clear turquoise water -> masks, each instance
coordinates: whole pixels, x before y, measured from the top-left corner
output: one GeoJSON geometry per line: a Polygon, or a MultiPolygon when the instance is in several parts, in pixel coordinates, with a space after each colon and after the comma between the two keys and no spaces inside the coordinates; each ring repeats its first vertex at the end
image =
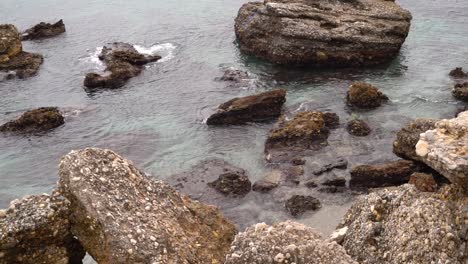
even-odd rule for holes
{"type": "MultiPolygon", "coordinates": [[[[330,136],[330,145],[317,158],[332,152],[349,157],[351,164],[386,161],[396,159],[391,152],[391,145],[397,130],[409,119],[419,117],[452,117],[457,108],[464,106],[452,98],[450,92],[453,82],[446,74],[457,65],[468,69],[468,5],[465,0],[422,0],[400,1],[401,5],[410,10],[414,17],[410,34],[398,58],[388,65],[371,69],[320,70],[279,68],[240,54],[235,44],[233,22],[238,9],[244,1],[182,0],[163,1],[157,0],[112,1],[0,0],[0,23],[12,23],[23,30],[41,21],[54,21],[63,17],[68,33],[53,39],[24,43],[24,50],[44,54],[45,61],[38,75],[29,79],[0,82],[0,124],[28,109],[43,106],[60,106],[67,116],[65,125],[44,136],[0,136],[0,207],[6,207],[10,200],[24,195],[50,191],[57,180],[57,166],[60,157],[71,150],[91,146],[111,148],[128,158],[150,173],[161,178],[186,170],[201,160],[215,157],[224,159],[247,170],[254,181],[264,173],[263,144],[271,124],[255,124],[239,127],[209,128],[202,122],[218,104],[235,97],[248,95],[276,87],[287,89],[287,107],[294,109],[300,104],[306,102],[314,108],[336,111],[344,122],[356,114],[367,120],[375,132],[365,139],[351,138],[341,127],[330,136]],[[152,65],[121,89],[90,94],[86,93],[82,86],[84,75],[100,66],[91,60],[96,48],[113,41],[122,41],[160,49],[166,60],[152,65]],[[390,103],[374,111],[353,113],[343,104],[347,87],[354,79],[373,83],[391,98],[390,103]],[[258,87],[231,87],[214,79],[222,75],[222,68],[229,66],[247,70],[264,81],[265,85],[258,87]]],[[[241,222],[245,224],[260,221],[270,222],[289,218],[281,209],[269,204],[263,199],[255,196],[242,202],[240,206],[226,210],[228,215],[243,211],[241,222]]],[[[301,219],[326,233],[331,230],[349,205],[348,200],[330,198],[322,210],[301,219]]]]}

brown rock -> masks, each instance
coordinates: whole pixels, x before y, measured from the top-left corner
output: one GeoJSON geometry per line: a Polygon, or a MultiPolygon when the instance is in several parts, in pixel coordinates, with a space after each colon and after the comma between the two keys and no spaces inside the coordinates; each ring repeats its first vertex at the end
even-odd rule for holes
{"type": "Polygon", "coordinates": [[[248,122],[254,122],[270,120],[281,115],[281,110],[283,105],[286,100],[286,91],[281,89],[275,90],[241,98],[235,98],[224,103],[219,106],[217,112],[210,116],[207,120],[207,125],[227,125],[244,124],[248,122]]]}
{"type": "Polygon", "coordinates": [[[414,173],[410,176],[409,183],[415,185],[418,190],[425,192],[435,192],[437,189],[437,184],[432,175],[424,173],[414,173]]]}
{"type": "Polygon", "coordinates": [[[450,76],[454,78],[463,78],[468,77],[468,74],[464,72],[462,68],[460,67],[458,67],[454,69],[449,73],[449,77],[450,76]]]}
{"type": "Polygon", "coordinates": [[[360,137],[369,135],[371,132],[371,130],[368,124],[362,120],[353,120],[347,123],[347,129],[350,134],[355,136],[359,136],[360,137]]]}
{"type": "Polygon", "coordinates": [[[398,156],[405,159],[409,159],[417,161],[421,161],[421,157],[416,154],[415,147],[419,140],[420,134],[435,128],[435,124],[437,120],[433,119],[417,119],[412,121],[407,124],[397,133],[397,137],[393,144],[393,152],[398,156]]]}
{"type": "Polygon", "coordinates": [[[350,173],[351,174],[350,187],[360,187],[371,188],[387,186],[391,186],[400,185],[408,182],[410,175],[419,170],[418,166],[414,162],[406,160],[398,160],[400,161],[391,162],[383,164],[375,165],[362,165],[353,167],[350,173]]]}
{"type": "Polygon", "coordinates": [[[388,101],[388,97],[379,91],[377,88],[370,84],[362,82],[354,82],[349,88],[347,95],[347,105],[354,106],[360,108],[375,108],[380,106],[383,102],[388,101]]]}
{"type": "Polygon", "coordinates": [[[27,133],[42,132],[50,130],[64,124],[64,118],[56,107],[43,107],[26,112],[17,119],[6,123],[0,127],[0,132],[8,132],[27,133]]]}
{"type": "Polygon", "coordinates": [[[316,198],[311,196],[295,195],[294,195],[286,201],[285,206],[287,210],[292,216],[296,217],[302,214],[307,211],[320,209],[319,208],[321,207],[320,201],[316,198]]]}
{"type": "Polygon", "coordinates": [[[27,30],[22,34],[21,39],[21,40],[25,41],[26,40],[34,40],[54,37],[65,32],[65,26],[62,19],[53,24],[42,22],[27,30]]]}
{"type": "Polygon", "coordinates": [[[219,192],[225,195],[244,196],[250,192],[251,188],[251,183],[249,179],[244,173],[227,172],[220,175],[218,179],[212,182],[208,183],[208,187],[209,186],[215,189],[219,192]]]}
{"type": "Polygon", "coordinates": [[[466,83],[455,84],[454,89],[452,91],[452,95],[456,98],[463,101],[468,102],[468,82],[464,82],[466,83]]]}
{"type": "Polygon", "coordinates": [[[12,58],[18,55],[22,52],[22,45],[21,41],[19,37],[19,33],[15,26],[10,24],[0,24],[0,65],[7,62],[12,58]]]}

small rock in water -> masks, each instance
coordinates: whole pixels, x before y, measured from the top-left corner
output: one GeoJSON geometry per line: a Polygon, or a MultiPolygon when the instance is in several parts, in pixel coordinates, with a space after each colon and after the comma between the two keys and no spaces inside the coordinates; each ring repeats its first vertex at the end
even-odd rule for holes
{"type": "Polygon", "coordinates": [[[349,106],[354,106],[359,108],[370,109],[375,108],[380,106],[383,102],[388,101],[388,97],[378,90],[377,88],[370,84],[362,82],[354,82],[349,88],[346,99],[349,106]]]}
{"type": "Polygon", "coordinates": [[[455,88],[452,90],[452,94],[455,98],[463,101],[468,102],[468,82],[463,83],[457,84],[453,87],[455,88]]]}
{"type": "Polygon", "coordinates": [[[367,123],[362,120],[353,120],[347,123],[347,131],[352,135],[361,137],[369,135],[371,133],[371,129],[367,123]]]}
{"type": "Polygon", "coordinates": [[[414,173],[410,176],[409,183],[409,184],[413,184],[419,190],[423,192],[435,192],[437,189],[437,184],[432,175],[424,173],[414,173]]]}
{"type": "Polygon", "coordinates": [[[34,40],[54,37],[63,33],[66,31],[65,26],[62,19],[53,24],[42,22],[27,30],[22,34],[21,39],[21,40],[25,41],[26,40],[34,40]]]}
{"type": "Polygon", "coordinates": [[[248,72],[232,68],[230,68],[226,70],[225,71],[223,75],[220,79],[222,81],[243,82],[241,81],[245,80],[249,78],[249,76],[248,72]]]}
{"type": "Polygon", "coordinates": [[[215,189],[221,193],[225,195],[244,196],[250,192],[251,188],[251,182],[247,176],[243,173],[228,172],[219,176],[219,178],[213,182],[208,183],[209,186],[215,189]]]}
{"type": "Polygon", "coordinates": [[[316,198],[311,196],[295,195],[294,195],[286,201],[285,206],[287,210],[292,216],[296,217],[302,214],[307,211],[315,210],[320,209],[321,205],[320,201],[316,198]]]}
{"type": "Polygon", "coordinates": [[[313,174],[318,176],[324,173],[332,170],[336,168],[337,169],[346,169],[348,164],[348,162],[345,158],[339,157],[341,158],[337,158],[336,161],[329,163],[313,171],[313,174]]]}
{"type": "Polygon", "coordinates": [[[463,78],[468,77],[468,73],[465,73],[461,67],[458,67],[454,69],[449,73],[449,77],[450,76],[454,78],[463,78]]]}
{"type": "Polygon", "coordinates": [[[333,178],[324,180],[322,183],[322,185],[329,186],[341,187],[346,186],[346,179],[343,177],[335,177],[333,178]]]}
{"type": "Polygon", "coordinates": [[[435,123],[438,121],[434,119],[417,119],[412,121],[407,124],[397,133],[397,137],[393,144],[393,152],[398,156],[405,159],[409,159],[417,161],[421,161],[421,157],[417,156],[415,147],[419,140],[420,134],[435,128],[435,123]]]}
{"type": "Polygon", "coordinates": [[[279,186],[281,178],[281,171],[275,170],[273,170],[265,175],[264,177],[253,184],[252,189],[254,191],[261,192],[265,193],[270,191],[275,188],[279,186]]]}
{"type": "Polygon", "coordinates": [[[410,175],[419,170],[418,166],[413,162],[413,161],[403,160],[382,164],[376,165],[362,165],[353,167],[350,173],[351,174],[350,187],[359,187],[372,188],[386,186],[391,186],[400,185],[408,182],[410,175]]]}
{"type": "Polygon", "coordinates": [[[0,132],[10,132],[25,133],[44,132],[60,126],[64,123],[64,118],[60,112],[57,107],[44,107],[28,111],[21,115],[18,119],[10,121],[0,126],[0,132]]]}

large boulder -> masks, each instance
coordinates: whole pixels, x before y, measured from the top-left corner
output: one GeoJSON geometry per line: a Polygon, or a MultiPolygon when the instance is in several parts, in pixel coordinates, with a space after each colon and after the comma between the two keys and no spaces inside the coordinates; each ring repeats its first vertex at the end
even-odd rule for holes
{"type": "Polygon", "coordinates": [[[10,121],[0,126],[0,132],[32,133],[40,132],[44,132],[60,126],[64,123],[64,118],[60,112],[57,107],[44,107],[28,111],[21,115],[18,119],[10,121]]]}
{"type": "Polygon", "coordinates": [[[468,110],[459,114],[457,118],[440,120],[435,125],[435,129],[426,131],[420,135],[420,139],[416,145],[416,153],[424,163],[433,168],[452,182],[463,186],[468,189],[468,110]]]}
{"type": "Polygon", "coordinates": [[[9,208],[4,210],[0,210],[0,264],[16,263],[29,264],[75,264],[82,263],[85,253],[79,242],[75,239],[70,230],[70,226],[69,218],[70,212],[68,208],[69,202],[54,191],[53,195],[41,195],[27,196],[19,200],[12,201],[9,208]]]}
{"type": "Polygon", "coordinates": [[[235,21],[235,31],[240,48],[244,52],[280,64],[329,66],[371,65],[389,61],[397,55],[410,29],[411,14],[397,5],[394,1],[376,0],[349,0],[345,1],[325,0],[310,1],[306,0],[266,0],[262,2],[249,2],[242,6],[235,21]]]}
{"type": "Polygon", "coordinates": [[[412,185],[406,184],[399,187],[386,189],[359,197],[344,217],[337,229],[347,229],[342,244],[348,254],[360,263],[373,264],[382,264],[405,263],[411,264],[428,263],[441,263],[462,264],[466,263],[467,253],[466,249],[467,243],[466,238],[466,205],[468,201],[462,189],[454,185],[446,186],[436,193],[420,192],[412,185]]]}
{"type": "Polygon", "coordinates": [[[309,263],[332,264],[358,264],[349,256],[348,256],[342,247],[336,243],[323,240],[319,234],[311,228],[295,222],[287,221],[270,226],[264,223],[260,223],[246,229],[245,232],[239,233],[236,237],[229,254],[227,255],[225,264],[247,264],[260,263],[264,264],[285,263],[307,264],[309,263]]]}
{"type": "Polygon", "coordinates": [[[88,88],[117,88],[123,86],[129,79],[138,75],[142,72],[144,65],[161,59],[161,57],[156,55],[144,55],[140,53],[130,44],[120,42],[116,42],[103,47],[98,58],[106,64],[106,73],[102,75],[95,73],[88,73],[85,78],[84,85],[88,88]]]}
{"type": "Polygon", "coordinates": [[[286,91],[281,89],[270,91],[250,96],[239,98],[235,98],[224,103],[219,106],[217,112],[210,116],[207,120],[207,125],[225,125],[244,124],[248,122],[253,122],[270,120],[281,115],[281,110],[283,105],[286,100],[286,91]]]}
{"type": "Polygon", "coordinates": [[[373,165],[360,165],[352,168],[350,172],[351,176],[350,187],[354,188],[359,187],[372,188],[385,186],[389,186],[400,185],[408,182],[409,178],[413,173],[419,171],[419,166],[412,161],[406,160],[400,160],[383,164],[373,165]]]}
{"type": "Polygon", "coordinates": [[[99,263],[179,263],[183,264],[194,263],[222,263],[236,232],[235,227],[223,217],[217,209],[191,200],[181,195],[168,185],[149,177],[134,166],[131,161],[126,160],[110,150],[88,148],[83,150],[73,151],[63,157],[60,163],[60,179],[58,185],[61,192],[70,202],[72,232],[82,243],[87,252],[99,263]]]}
{"type": "Polygon", "coordinates": [[[19,37],[19,33],[15,26],[10,24],[1,24],[0,27],[0,65],[8,61],[12,58],[18,55],[22,52],[22,45],[21,41],[19,37]]]}
{"type": "Polygon", "coordinates": [[[42,22],[36,25],[22,33],[21,38],[21,40],[34,40],[54,37],[63,33],[66,31],[65,26],[62,19],[53,24],[42,22]]]}
{"type": "Polygon", "coordinates": [[[452,95],[456,98],[463,101],[468,102],[468,82],[463,82],[465,83],[460,83],[455,85],[452,91],[452,95]]]}
{"type": "Polygon", "coordinates": [[[398,156],[405,159],[409,159],[419,161],[421,161],[421,159],[416,153],[415,147],[419,140],[420,134],[424,132],[435,128],[436,119],[424,119],[420,118],[412,121],[407,124],[397,133],[397,137],[393,144],[393,152],[398,156]]]}
{"type": "Polygon", "coordinates": [[[347,104],[350,106],[367,109],[366,108],[370,109],[375,108],[379,106],[384,102],[388,100],[388,97],[381,92],[374,86],[370,84],[362,82],[356,82],[351,84],[347,93],[347,98],[346,96],[347,104]]]}

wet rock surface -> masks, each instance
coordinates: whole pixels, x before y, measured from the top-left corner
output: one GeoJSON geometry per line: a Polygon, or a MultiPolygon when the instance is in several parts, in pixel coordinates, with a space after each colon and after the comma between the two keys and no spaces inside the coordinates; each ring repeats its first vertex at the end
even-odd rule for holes
{"type": "Polygon", "coordinates": [[[453,89],[452,91],[452,95],[456,98],[463,101],[468,102],[468,82],[463,82],[465,83],[456,84],[453,89]]]}
{"type": "Polygon", "coordinates": [[[437,183],[434,178],[431,174],[421,173],[414,173],[410,176],[409,183],[415,186],[419,191],[426,192],[435,192],[437,189],[437,183]]]}
{"type": "Polygon", "coordinates": [[[261,263],[265,264],[282,263],[290,263],[303,264],[310,263],[333,264],[337,263],[348,264],[353,264],[357,263],[348,256],[341,246],[333,242],[326,241],[315,231],[311,228],[295,222],[287,221],[270,226],[264,223],[260,223],[248,228],[243,232],[237,235],[232,245],[231,250],[227,256],[225,264],[240,264],[261,263]]]}
{"type": "Polygon", "coordinates": [[[18,263],[29,264],[76,264],[81,263],[85,253],[79,242],[74,238],[70,230],[70,226],[69,217],[70,213],[68,208],[69,202],[54,191],[54,195],[41,195],[27,196],[19,200],[12,201],[8,209],[0,210],[0,264],[18,263]]]}
{"type": "Polygon", "coordinates": [[[25,41],[26,40],[35,40],[49,38],[54,37],[63,33],[66,31],[65,26],[62,19],[53,24],[42,22],[36,25],[22,33],[21,38],[21,40],[25,41]]]}
{"type": "Polygon", "coordinates": [[[19,38],[19,33],[15,26],[10,24],[1,24],[0,27],[0,65],[7,62],[12,58],[18,55],[22,52],[22,44],[19,38]]]}
{"type": "Polygon", "coordinates": [[[397,133],[397,137],[393,144],[393,152],[398,156],[405,159],[409,159],[419,161],[421,161],[421,159],[416,153],[415,147],[419,140],[420,134],[424,132],[435,128],[436,119],[417,119],[410,122],[406,125],[397,133]]]}
{"type": "Polygon", "coordinates": [[[235,21],[235,31],[241,51],[280,64],[328,66],[341,66],[378,64],[394,58],[398,53],[409,31],[411,18],[411,14],[392,1],[373,1],[367,0],[345,1],[336,1],[322,0],[313,2],[301,0],[288,1],[284,0],[269,0],[262,2],[249,2],[242,6],[235,21]]]}
{"type": "Polygon", "coordinates": [[[323,166],[317,169],[313,170],[313,174],[318,176],[326,172],[330,171],[334,169],[346,169],[348,165],[348,161],[344,158],[340,157],[341,158],[338,158],[334,161],[323,166]]]}
{"type": "Polygon", "coordinates": [[[293,216],[295,217],[299,216],[308,211],[318,210],[321,206],[320,201],[316,198],[311,196],[295,195],[294,195],[286,201],[285,206],[286,210],[293,216]]]}
{"type": "Polygon", "coordinates": [[[347,213],[338,227],[338,229],[347,227],[347,231],[342,243],[347,253],[360,263],[378,264],[403,263],[448,263],[461,264],[466,262],[466,238],[463,240],[463,227],[466,223],[466,210],[467,198],[462,189],[453,185],[446,186],[436,193],[420,192],[412,185],[407,184],[394,188],[384,189],[359,198],[347,213]]]}
{"type": "Polygon", "coordinates": [[[358,136],[360,137],[369,135],[371,133],[371,129],[367,123],[365,121],[361,120],[353,120],[347,123],[347,130],[351,135],[358,136]]]}
{"type": "Polygon", "coordinates": [[[459,114],[457,118],[441,120],[435,123],[435,129],[426,131],[420,135],[420,138],[415,148],[416,153],[424,163],[433,168],[452,182],[460,185],[468,189],[468,110],[459,114]]]}
{"type": "Polygon", "coordinates": [[[219,192],[225,195],[240,196],[244,196],[251,191],[251,183],[248,177],[243,173],[231,172],[227,172],[220,175],[218,179],[212,182],[208,183],[208,187],[209,186],[215,189],[219,192]]]}
{"type": "Polygon", "coordinates": [[[131,45],[127,43],[116,42],[103,47],[103,48],[98,58],[106,64],[106,71],[104,75],[102,75],[95,73],[88,73],[85,78],[84,83],[85,87],[90,88],[118,88],[126,84],[129,79],[138,75],[142,72],[144,65],[153,62],[157,61],[162,58],[159,56],[146,56],[140,53],[131,45]]]}
{"type": "Polygon", "coordinates": [[[18,119],[10,121],[0,126],[0,132],[30,133],[41,132],[45,132],[54,128],[61,126],[64,122],[64,118],[60,112],[57,107],[44,107],[28,111],[21,115],[18,119]]]}
{"type": "Polygon", "coordinates": [[[230,68],[225,70],[223,76],[219,78],[219,80],[224,81],[234,82],[239,83],[249,79],[249,73],[246,71],[241,70],[233,68],[230,68]]]}
{"type": "Polygon", "coordinates": [[[398,160],[400,161],[390,162],[385,164],[373,165],[360,165],[352,168],[350,172],[351,176],[350,187],[355,188],[363,187],[366,188],[372,188],[385,186],[389,186],[400,185],[408,182],[410,175],[419,170],[419,166],[412,161],[404,160],[398,160]]]}
{"type": "Polygon", "coordinates": [[[167,184],[150,178],[133,166],[131,162],[108,150],[89,148],[83,150],[73,151],[62,158],[60,165],[60,175],[59,188],[61,192],[70,202],[72,232],[81,241],[84,248],[98,263],[222,263],[236,232],[234,226],[223,217],[216,208],[195,202],[186,197],[182,196],[167,184]]]}
{"type": "Polygon", "coordinates": [[[382,105],[382,103],[388,101],[388,97],[381,92],[374,86],[370,84],[362,82],[354,82],[349,88],[346,99],[349,106],[366,109],[370,109],[378,107],[382,105]]]}
{"type": "Polygon", "coordinates": [[[224,103],[219,106],[217,112],[210,116],[207,120],[207,125],[236,125],[251,122],[267,121],[280,116],[282,111],[282,107],[286,100],[286,91],[281,89],[270,91],[250,96],[239,98],[235,98],[224,103]]]}
{"type": "Polygon", "coordinates": [[[268,173],[261,179],[257,181],[253,184],[252,189],[254,191],[261,192],[265,193],[270,191],[277,187],[278,187],[281,182],[282,173],[278,170],[274,170],[268,173]]]}
{"type": "Polygon", "coordinates": [[[468,77],[468,73],[464,72],[463,68],[459,67],[458,67],[454,69],[449,73],[449,77],[450,76],[454,78],[463,78],[468,77]]]}

